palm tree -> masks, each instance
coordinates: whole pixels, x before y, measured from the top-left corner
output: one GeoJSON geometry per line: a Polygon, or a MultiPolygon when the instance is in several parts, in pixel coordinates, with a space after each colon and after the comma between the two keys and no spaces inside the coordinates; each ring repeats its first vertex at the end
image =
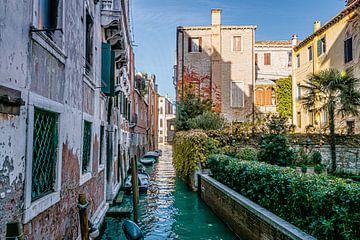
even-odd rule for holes
{"type": "Polygon", "coordinates": [[[318,113],[322,111],[327,111],[329,118],[330,139],[331,161],[331,172],[336,172],[336,147],[335,124],[335,116],[340,115],[341,117],[350,116],[358,116],[360,112],[359,110],[360,102],[360,94],[359,89],[360,83],[360,79],[356,78],[347,74],[345,71],[341,72],[335,69],[326,69],[328,70],[323,70],[316,74],[309,75],[307,81],[305,81],[305,85],[299,86],[306,90],[304,95],[301,100],[304,108],[315,113],[318,113]]]}

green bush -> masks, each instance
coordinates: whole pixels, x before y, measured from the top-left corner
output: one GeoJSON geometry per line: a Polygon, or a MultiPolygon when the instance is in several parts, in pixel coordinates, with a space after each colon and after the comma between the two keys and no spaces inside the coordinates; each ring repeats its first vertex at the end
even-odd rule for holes
{"type": "Polygon", "coordinates": [[[267,135],[262,139],[260,147],[259,158],[260,160],[268,163],[277,165],[282,166],[288,166],[294,163],[296,158],[296,155],[293,149],[291,149],[286,136],[282,135],[270,134],[272,135],[267,135]]]}
{"type": "Polygon", "coordinates": [[[237,153],[236,147],[227,145],[224,147],[223,148],[221,152],[222,153],[225,155],[232,157],[235,157],[236,155],[236,151],[237,153]]]}
{"type": "Polygon", "coordinates": [[[301,171],[302,173],[306,173],[307,171],[307,166],[303,165],[302,167],[301,165],[301,171]]]}
{"type": "Polygon", "coordinates": [[[186,177],[193,172],[206,165],[208,154],[208,138],[206,134],[200,131],[192,131],[190,132],[179,132],[175,134],[173,145],[173,160],[174,166],[177,172],[181,176],[186,177]]]}
{"type": "Polygon", "coordinates": [[[324,168],[324,166],[320,164],[316,165],[314,168],[314,172],[318,174],[321,174],[323,172],[324,168]]]}
{"type": "Polygon", "coordinates": [[[220,116],[220,114],[214,112],[208,111],[206,111],[200,115],[188,120],[188,126],[192,129],[214,130],[220,129],[224,126],[225,122],[224,118],[220,116]]]}
{"type": "Polygon", "coordinates": [[[276,95],[276,99],[277,105],[276,103],[277,110],[280,114],[282,116],[286,118],[292,118],[292,80],[291,76],[290,76],[286,78],[278,79],[276,82],[275,91],[276,95]]]}
{"type": "Polygon", "coordinates": [[[322,160],[322,156],[320,152],[318,151],[314,151],[313,153],[312,151],[311,158],[313,160],[311,160],[313,164],[321,164],[322,160]]]}
{"type": "Polygon", "coordinates": [[[282,218],[319,239],[360,239],[360,184],[350,184],[343,180],[337,178],[331,179],[323,175],[304,175],[296,173],[293,169],[280,167],[259,162],[240,161],[224,156],[216,156],[210,158],[208,164],[214,176],[214,178],[267,209],[282,218]]]}
{"type": "Polygon", "coordinates": [[[236,156],[239,160],[246,161],[257,161],[257,150],[251,147],[245,147],[241,149],[240,150],[236,155],[236,156]]]}

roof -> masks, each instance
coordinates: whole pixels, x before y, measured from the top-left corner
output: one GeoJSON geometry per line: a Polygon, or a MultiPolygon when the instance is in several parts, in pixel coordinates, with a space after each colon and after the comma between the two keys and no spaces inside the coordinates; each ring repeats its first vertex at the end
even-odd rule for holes
{"type": "Polygon", "coordinates": [[[292,43],[292,41],[290,40],[265,40],[263,41],[256,41],[255,45],[291,45],[292,43]]]}
{"type": "Polygon", "coordinates": [[[360,0],[355,0],[353,3],[348,6],[335,16],[327,22],[318,30],[310,35],[296,46],[295,45],[294,50],[297,51],[298,50],[309,42],[313,40],[315,36],[319,35],[326,31],[329,28],[341,20],[345,17],[352,11],[360,6],[360,0]]]}
{"type": "Polygon", "coordinates": [[[275,82],[269,79],[257,79],[256,81],[256,85],[275,85],[275,82]]]}
{"type": "MultiPolygon", "coordinates": [[[[178,32],[180,30],[211,30],[211,26],[178,26],[177,28],[178,32]]],[[[243,26],[222,26],[221,24],[221,29],[231,30],[236,29],[255,29],[258,27],[253,25],[243,26]]]]}

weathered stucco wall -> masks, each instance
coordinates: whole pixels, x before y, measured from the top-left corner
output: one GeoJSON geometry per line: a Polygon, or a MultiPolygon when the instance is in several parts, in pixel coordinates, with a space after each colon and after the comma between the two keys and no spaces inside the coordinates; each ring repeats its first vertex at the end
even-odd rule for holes
{"type": "Polygon", "coordinates": [[[299,229],[246,198],[220,183],[207,175],[199,175],[199,179],[200,183],[199,188],[199,193],[201,197],[205,202],[232,230],[236,234],[242,238],[240,239],[260,240],[275,239],[279,240],[296,239],[316,239],[311,236],[303,232],[299,229]]]}

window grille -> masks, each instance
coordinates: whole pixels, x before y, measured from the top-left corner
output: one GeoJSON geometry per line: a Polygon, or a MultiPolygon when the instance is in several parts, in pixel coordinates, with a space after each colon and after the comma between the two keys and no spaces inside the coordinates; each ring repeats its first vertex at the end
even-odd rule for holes
{"type": "Polygon", "coordinates": [[[56,178],[56,168],[58,149],[58,115],[59,114],[35,108],[34,117],[33,147],[32,166],[32,191],[31,195],[32,201],[37,199],[54,191],[54,186],[56,178]]]}
{"type": "Polygon", "coordinates": [[[82,172],[83,174],[88,172],[90,171],[90,167],[91,145],[91,135],[92,127],[90,122],[86,121],[84,121],[83,142],[83,148],[82,167],[82,172]]]}

